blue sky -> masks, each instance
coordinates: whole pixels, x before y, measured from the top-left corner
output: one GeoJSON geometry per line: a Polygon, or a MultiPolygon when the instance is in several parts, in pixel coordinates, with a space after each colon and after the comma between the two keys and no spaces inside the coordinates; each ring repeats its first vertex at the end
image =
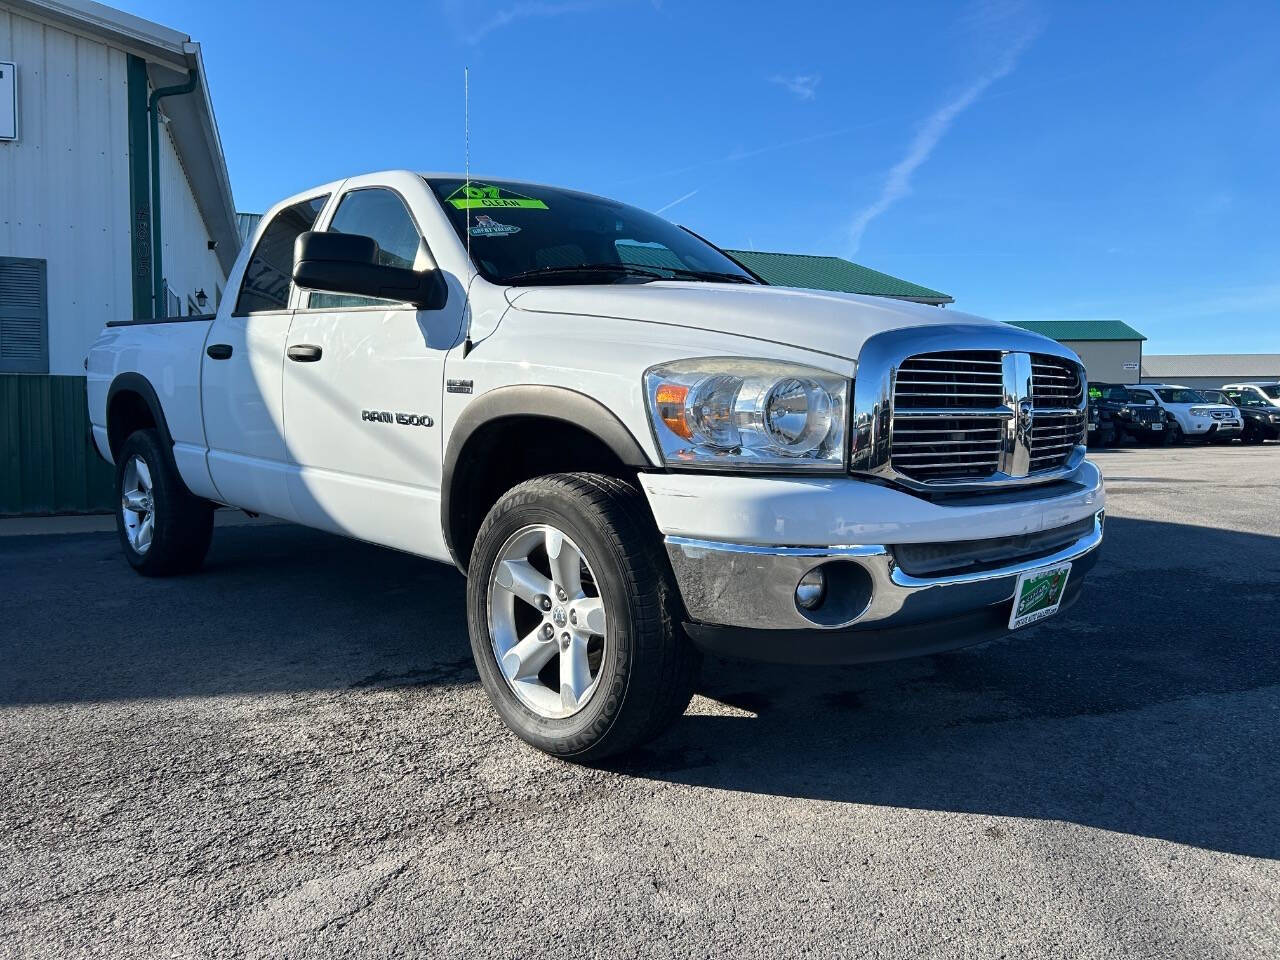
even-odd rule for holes
{"type": "Polygon", "coordinates": [[[261,210],[286,193],[353,173],[392,167],[456,170],[463,164],[462,70],[471,66],[472,172],[536,179],[609,195],[664,214],[727,247],[840,255],[954,295],[958,308],[1004,320],[1118,318],[1148,335],[1147,353],[1280,352],[1280,5],[1272,3],[1112,3],[994,0],[966,5],[722,2],[651,0],[388,0],[378,3],[117,0],[126,9],[188,33],[201,43],[239,209],[261,210]]]}

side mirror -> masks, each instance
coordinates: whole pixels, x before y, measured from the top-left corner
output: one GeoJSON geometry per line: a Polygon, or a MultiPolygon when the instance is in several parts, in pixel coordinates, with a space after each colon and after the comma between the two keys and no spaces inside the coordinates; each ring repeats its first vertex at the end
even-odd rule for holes
{"type": "Polygon", "coordinates": [[[337,293],[372,297],[409,303],[420,309],[438,309],[446,305],[447,288],[437,269],[418,271],[376,263],[379,246],[371,237],[353,234],[308,231],[300,234],[295,241],[293,280],[300,287],[337,293]]]}

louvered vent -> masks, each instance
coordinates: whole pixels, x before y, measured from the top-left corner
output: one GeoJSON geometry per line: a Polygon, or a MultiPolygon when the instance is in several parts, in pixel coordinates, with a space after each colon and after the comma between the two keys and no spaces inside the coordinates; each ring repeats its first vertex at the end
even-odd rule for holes
{"type": "Polygon", "coordinates": [[[905,476],[922,481],[984,478],[998,472],[1004,420],[997,411],[1003,403],[1002,358],[999,351],[951,351],[914,356],[902,362],[895,377],[892,458],[894,468],[905,476]],[[993,410],[989,418],[981,414],[985,409],[993,410]]]}
{"type": "Polygon", "coordinates": [[[0,371],[27,373],[47,372],[47,317],[45,260],[0,257],[0,371]]]}

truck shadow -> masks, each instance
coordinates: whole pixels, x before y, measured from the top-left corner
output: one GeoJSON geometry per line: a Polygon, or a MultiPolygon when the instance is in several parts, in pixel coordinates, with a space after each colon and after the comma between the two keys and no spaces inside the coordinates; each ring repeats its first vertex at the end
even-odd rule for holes
{"type": "MultiPolygon", "coordinates": [[[[733,791],[1037,820],[1053,819],[1239,854],[1280,859],[1280,663],[1275,615],[1280,599],[1280,538],[1111,517],[1104,559],[1089,577],[1091,589],[1069,613],[1022,636],[931,658],[835,669],[791,668],[708,661],[701,688],[712,704],[696,705],[667,738],[615,766],[631,775],[733,791]]],[[[983,844],[1024,826],[995,823],[970,842],[983,844]]]]}
{"type": "MultiPolygon", "coordinates": [[[[620,775],[751,793],[1033,820],[1053,819],[1233,853],[1280,859],[1280,664],[1274,611],[1280,598],[1280,537],[1112,517],[1103,562],[1089,575],[1091,590],[1068,614],[1015,638],[931,658],[842,668],[789,668],[708,660],[700,696],[674,730],[646,749],[610,765],[620,775]]],[[[463,577],[449,567],[293,526],[220,528],[203,574],[167,580],[139,579],[122,561],[114,535],[14,537],[0,543],[0,706],[293,691],[474,684],[466,629],[463,577]]],[[[994,821],[973,844],[1035,827],[994,821]]],[[[512,737],[499,749],[524,750],[512,737]]]]}

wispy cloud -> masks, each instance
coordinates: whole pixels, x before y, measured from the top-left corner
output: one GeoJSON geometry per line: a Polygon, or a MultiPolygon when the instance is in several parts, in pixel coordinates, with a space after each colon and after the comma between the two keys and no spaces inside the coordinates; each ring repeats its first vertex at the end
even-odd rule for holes
{"type": "Polygon", "coordinates": [[[857,213],[850,227],[850,255],[856,254],[864,234],[870,223],[911,192],[911,179],[916,171],[928,158],[959,116],[979,99],[991,85],[1014,71],[1023,52],[1043,28],[1041,22],[1024,14],[1020,4],[995,1],[974,5],[965,18],[970,29],[982,31],[988,40],[996,33],[1008,37],[990,69],[979,76],[927,118],[920,127],[902,159],[890,169],[877,199],[857,213]]]}
{"type": "Polygon", "coordinates": [[[591,11],[605,5],[601,0],[518,0],[483,16],[475,16],[475,4],[462,0],[444,0],[445,11],[453,21],[461,38],[470,44],[477,44],[491,33],[522,21],[563,16],[591,11]]]}
{"type": "Polygon", "coordinates": [[[659,208],[655,213],[660,214],[691,198],[698,193],[700,188],[695,189],[674,200],[659,208]]]}
{"type": "Polygon", "coordinates": [[[814,74],[808,74],[802,75],[798,74],[789,76],[781,75],[776,75],[770,78],[770,82],[783,87],[801,101],[810,101],[816,97],[816,89],[821,80],[821,76],[814,74]]]}

